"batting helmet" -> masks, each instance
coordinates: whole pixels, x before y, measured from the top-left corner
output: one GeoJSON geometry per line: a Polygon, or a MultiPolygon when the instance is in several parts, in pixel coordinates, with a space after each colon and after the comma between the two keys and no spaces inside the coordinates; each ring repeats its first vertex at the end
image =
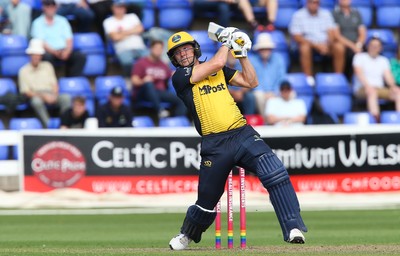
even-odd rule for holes
{"type": "Polygon", "coordinates": [[[174,52],[176,48],[180,46],[188,43],[193,45],[195,57],[198,58],[201,56],[201,51],[200,46],[196,40],[188,33],[183,31],[174,34],[168,39],[168,43],[167,48],[168,49],[167,54],[171,62],[175,67],[180,67],[179,63],[175,60],[174,56],[174,52]]]}

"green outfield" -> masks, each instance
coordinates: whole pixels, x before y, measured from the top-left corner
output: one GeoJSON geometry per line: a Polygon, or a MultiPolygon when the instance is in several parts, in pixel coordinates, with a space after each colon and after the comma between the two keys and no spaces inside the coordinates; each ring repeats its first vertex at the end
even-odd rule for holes
{"type": "MultiPolygon", "coordinates": [[[[292,245],[283,242],[276,218],[273,212],[255,212],[247,214],[247,227],[248,249],[244,250],[239,249],[216,251],[214,247],[214,233],[213,226],[204,235],[200,244],[192,244],[189,250],[179,252],[169,251],[168,244],[170,238],[176,234],[182,222],[183,214],[141,214],[119,215],[68,215],[34,216],[0,216],[0,254],[9,256],[16,255],[72,255],[76,256],[85,255],[187,255],[357,255],[400,255],[400,210],[327,211],[303,212],[303,216],[309,230],[306,236],[306,245],[292,245]]],[[[239,245],[238,219],[235,218],[235,247],[239,245]]],[[[226,238],[223,234],[223,246],[226,246],[226,238]]]]}

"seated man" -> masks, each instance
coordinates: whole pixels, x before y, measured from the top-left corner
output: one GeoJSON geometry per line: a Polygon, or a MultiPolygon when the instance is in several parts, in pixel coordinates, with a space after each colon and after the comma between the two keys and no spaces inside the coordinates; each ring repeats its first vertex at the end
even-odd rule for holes
{"type": "Polygon", "coordinates": [[[339,73],[343,72],[339,63],[343,63],[343,48],[339,49],[334,49],[335,32],[336,26],[332,15],[329,11],[319,7],[321,1],[317,0],[307,0],[306,7],[304,7],[295,12],[289,25],[289,32],[299,47],[300,63],[302,70],[307,76],[307,81],[311,86],[315,85],[313,69],[313,55],[316,53],[322,56],[332,56],[333,60],[333,67],[334,71],[339,73]]]}
{"type": "Polygon", "coordinates": [[[72,103],[72,107],[65,111],[61,116],[61,124],[60,128],[62,129],[75,128],[83,128],[85,124],[86,119],[90,116],[86,108],[86,101],[85,97],[77,96],[73,98],[72,103]]]}
{"type": "Polygon", "coordinates": [[[294,93],[293,93],[291,84],[287,81],[283,81],[280,86],[280,97],[271,98],[271,99],[267,101],[265,112],[266,123],[270,125],[288,126],[299,125],[303,125],[306,119],[307,113],[306,107],[304,101],[300,99],[293,98],[294,93]]]}
{"type": "Polygon", "coordinates": [[[58,6],[57,14],[66,17],[72,14],[76,19],[78,24],[76,25],[77,32],[84,33],[91,32],[92,27],[95,16],[94,12],[90,8],[88,4],[85,0],[55,0],[58,6]]]}
{"type": "Polygon", "coordinates": [[[54,0],[42,0],[42,6],[43,14],[34,20],[32,24],[31,33],[32,38],[36,38],[41,39],[44,43],[45,53],[43,59],[51,62],[55,67],[62,61],[66,66],[66,76],[81,76],[86,60],[86,56],[79,52],[73,50],[73,36],[72,29],[68,21],[65,17],[56,14],[57,10],[56,4],[54,0]]]}
{"type": "Polygon", "coordinates": [[[26,54],[30,55],[31,59],[30,63],[25,64],[19,71],[18,78],[19,89],[20,93],[25,95],[29,100],[31,106],[42,123],[43,127],[47,127],[50,117],[47,106],[54,106],[60,109],[60,114],[70,107],[71,101],[69,94],[59,94],[59,90],[58,83],[53,66],[48,61],[42,61],[42,57],[45,52],[42,41],[38,39],[31,39],[28,47],[26,50],[26,54]]]}
{"type": "Polygon", "coordinates": [[[135,65],[133,66],[131,79],[134,93],[134,101],[146,100],[151,102],[155,111],[158,113],[159,117],[165,117],[167,111],[161,107],[161,102],[167,102],[171,104],[174,110],[174,116],[181,116],[186,115],[187,111],[186,107],[182,101],[176,96],[176,94],[168,90],[168,81],[171,77],[171,71],[168,65],[167,65],[162,61],[163,49],[163,42],[156,40],[151,42],[150,47],[150,55],[139,59],[135,65]]]}
{"type": "Polygon", "coordinates": [[[132,119],[133,117],[130,108],[123,103],[124,99],[123,92],[122,88],[117,86],[112,89],[110,93],[108,102],[103,105],[99,107],[97,114],[98,124],[99,127],[132,127],[132,119]]]}
{"type": "Polygon", "coordinates": [[[382,48],[382,43],[380,39],[375,37],[372,37],[367,44],[367,52],[358,53],[354,56],[353,63],[354,73],[356,77],[354,87],[354,92],[357,98],[366,99],[368,111],[374,116],[378,123],[380,120],[380,112],[379,99],[383,99],[393,101],[395,102],[396,111],[400,111],[400,88],[396,84],[391,71],[389,61],[386,57],[380,55],[382,48]]]}

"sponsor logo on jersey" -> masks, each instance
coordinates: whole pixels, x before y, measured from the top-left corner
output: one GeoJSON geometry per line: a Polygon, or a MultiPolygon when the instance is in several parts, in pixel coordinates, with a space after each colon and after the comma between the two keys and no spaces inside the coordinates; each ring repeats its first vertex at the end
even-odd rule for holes
{"type": "Polygon", "coordinates": [[[223,83],[220,84],[213,87],[209,85],[205,85],[201,87],[199,87],[200,93],[200,95],[206,95],[211,93],[215,93],[226,89],[223,83]]]}
{"type": "Polygon", "coordinates": [[[205,167],[211,167],[212,166],[212,162],[209,160],[205,160],[207,161],[203,161],[205,162],[203,163],[205,167]]]}

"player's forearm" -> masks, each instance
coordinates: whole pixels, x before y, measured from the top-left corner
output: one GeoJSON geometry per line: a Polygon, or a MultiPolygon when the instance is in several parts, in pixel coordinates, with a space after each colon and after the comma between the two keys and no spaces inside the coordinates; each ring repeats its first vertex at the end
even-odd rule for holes
{"type": "Polygon", "coordinates": [[[249,85],[245,87],[251,88],[254,88],[258,86],[258,80],[256,72],[253,66],[250,62],[248,58],[240,58],[239,60],[242,67],[242,74],[245,80],[248,84],[249,85]]]}

